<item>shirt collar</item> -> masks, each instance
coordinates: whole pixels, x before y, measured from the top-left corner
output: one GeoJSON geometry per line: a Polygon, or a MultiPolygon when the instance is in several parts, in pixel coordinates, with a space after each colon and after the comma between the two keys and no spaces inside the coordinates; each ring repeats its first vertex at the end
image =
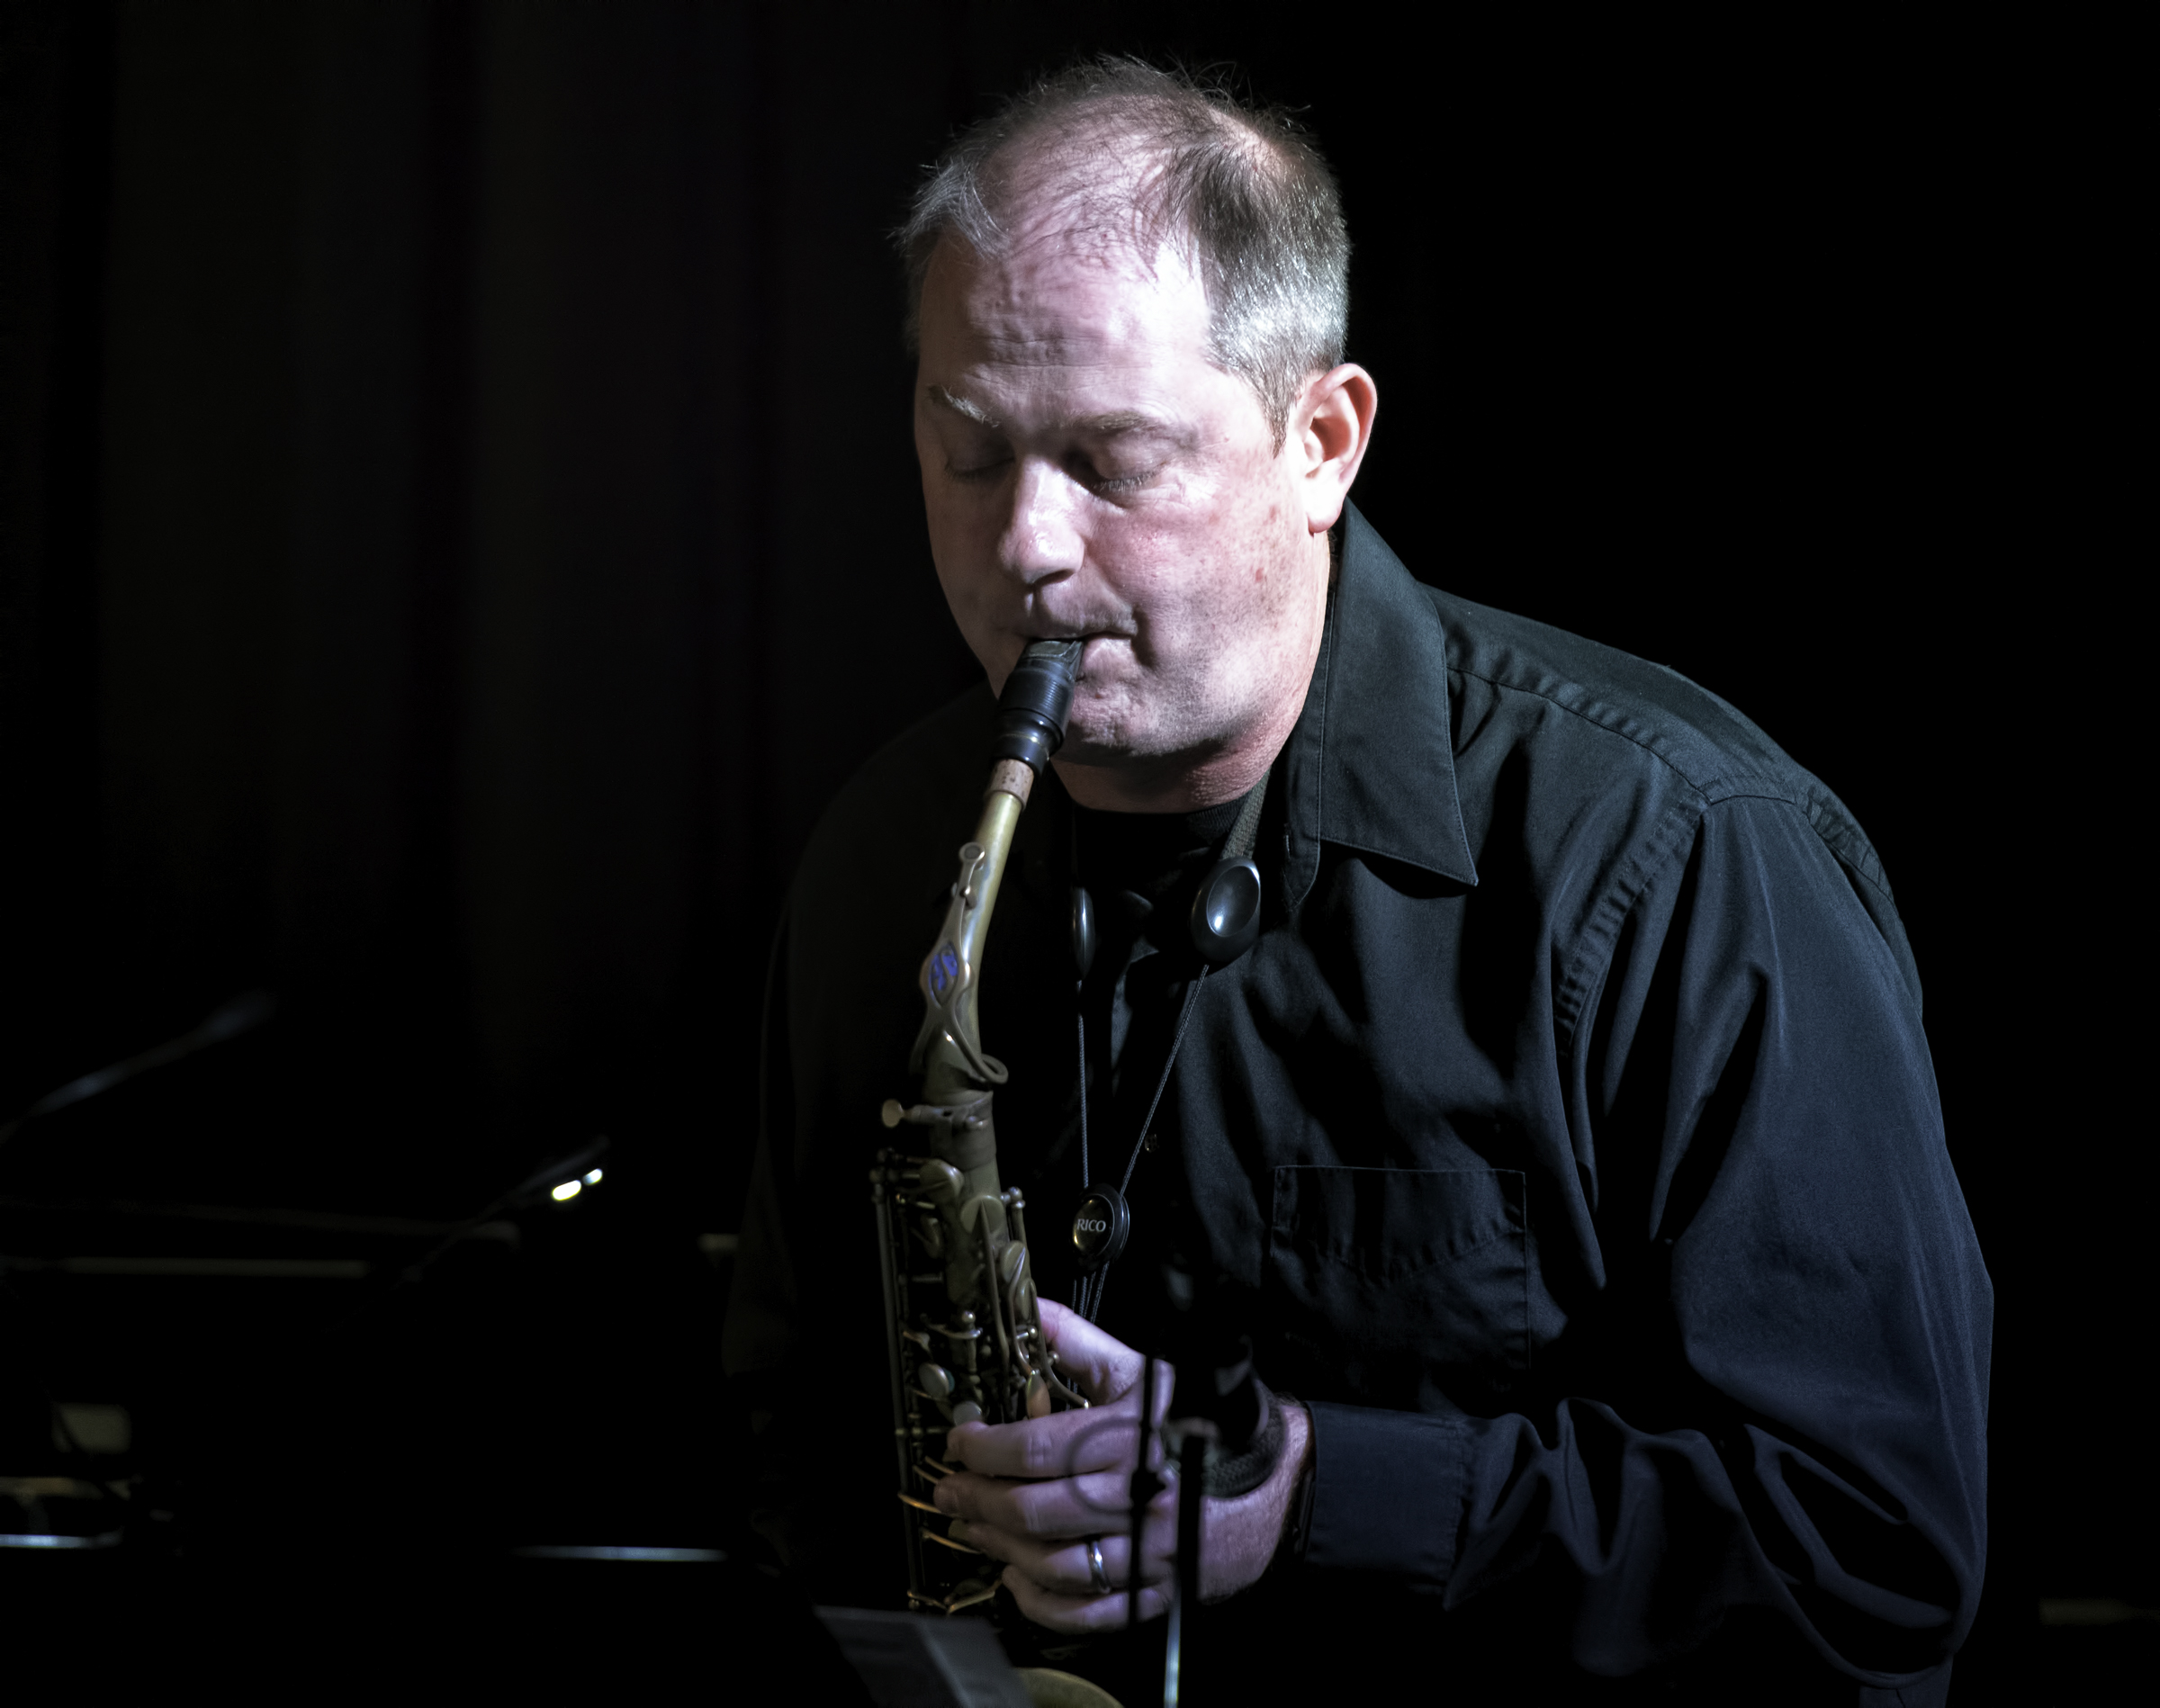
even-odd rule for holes
{"type": "Polygon", "coordinates": [[[1288,795],[1287,894],[1292,905],[1304,899],[1318,874],[1320,843],[1328,842],[1414,866],[1470,886],[1478,883],[1459,803],[1453,757],[1445,634],[1436,606],[1354,505],[1346,508],[1339,571],[1331,589],[1320,650],[1303,710],[1284,751],[1282,778],[1288,795]]]}

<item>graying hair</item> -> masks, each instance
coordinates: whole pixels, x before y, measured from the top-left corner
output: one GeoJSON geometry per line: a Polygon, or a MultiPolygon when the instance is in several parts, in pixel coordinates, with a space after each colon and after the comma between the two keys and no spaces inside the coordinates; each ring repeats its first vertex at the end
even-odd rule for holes
{"type": "Polygon", "coordinates": [[[1105,57],[1078,64],[1038,83],[958,137],[931,168],[896,238],[907,266],[906,346],[918,352],[922,284],[934,250],[948,237],[988,259],[1007,252],[1011,216],[1043,193],[1066,205],[1075,228],[1125,222],[1136,239],[1185,241],[1209,301],[1208,360],[1253,389],[1281,446],[1292,407],[1305,380],[1340,363],[1346,332],[1349,244],[1337,187],[1329,167],[1301,128],[1282,111],[1252,107],[1225,90],[1130,58],[1105,57]]]}

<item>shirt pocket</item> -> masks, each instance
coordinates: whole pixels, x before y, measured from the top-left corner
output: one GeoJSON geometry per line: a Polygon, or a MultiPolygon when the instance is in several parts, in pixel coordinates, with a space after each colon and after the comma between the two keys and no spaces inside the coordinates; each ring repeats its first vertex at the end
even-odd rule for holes
{"type": "Polygon", "coordinates": [[[1425,1411],[1495,1409],[1529,1362],[1528,1269],[1525,1174],[1516,1170],[1407,1170],[1330,1166],[1279,1166],[1275,1171],[1266,1284],[1279,1335],[1279,1385],[1303,1398],[1425,1411]]]}

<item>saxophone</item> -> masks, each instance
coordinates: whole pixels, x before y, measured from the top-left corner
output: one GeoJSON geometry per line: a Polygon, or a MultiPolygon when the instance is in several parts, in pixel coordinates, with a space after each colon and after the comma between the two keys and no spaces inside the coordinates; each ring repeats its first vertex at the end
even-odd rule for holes
{"type": "Polygon", "coordinates": [[[1019,820],[1039,773],[1062,742],[1083,643],[1057,640],[1029,644],[1001,694],[989,782],[973,839],[964,844],[947,914],[918,975],[926,1011],[909,1061],[921,1090],[914,1104],[888,1099],[881,1113],[886,1128],[914,1128],[905,1149],[880,1149],[872,1172],[910,1605],[950,1613],[993,1598],[997,1573],[975,1569],[982,1555],[931,1526],[941,1515],[925,1497],[951,1468],[935,1456],[950,1426],[977,1420],[997,1425],[1088,1404],[1061,1380],[1041,1326],[1019,1189],[1001,1189],[991,1109],[994,1091],[1009,1077],[1004,1065],[981,1049],[977,1007],[985,941],[1019,820]]]}

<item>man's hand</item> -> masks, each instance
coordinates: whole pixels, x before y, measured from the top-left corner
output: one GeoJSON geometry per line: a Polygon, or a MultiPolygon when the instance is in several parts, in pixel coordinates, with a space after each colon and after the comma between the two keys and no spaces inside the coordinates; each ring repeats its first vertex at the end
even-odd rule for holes
{"type": "MultiPolygon", "coordinates": [[[[1044,1299],[1040,1304],[1044,1329],[1068,1381],[1093,1400],[1092,1407],[1005,1425],[965,1425],[950,1432],[947,1457],[964,1468],[938,1485],[934,1504],[956,1518],[950,1534],[1005,1564],[1004,1578],[1027,1618],[1053,1630],[1077,1633],[1115,1627],[1125,1620],[1131,1558],[1130,1488],[1138,1452],[1143,1358],[1063,1307],[1044,1299]],[[1112,1595],[1101,1594],[1092,1573],[1090,1540],[1097,1540],[1112,1595]]],[[[1310,1423],[1300,1407],[1283,1403],[1286,1434],[1282,1457],[1265,1485],[1233,1500],[1203,1499],[1201,1563],[1202,1599],[1221,1600],[1252,1585],[1272,1560],[1288,1518],[1290,1502],[1310,1453],[1310,1423]]],[[[1139,1563],[1139,1614],[1149,1619],[1166,1611],[1174,1569],[1175,1491],[1159,1493],[1146,1511],[1139,1563]]],[[[1159,1424],[1170,1398],[1174,1373],[1158,1363],[1152,1416],[1159,1424]]],[[[1162,1469],[1159,1445],[1150,1461],[1162,1469]]]]}

